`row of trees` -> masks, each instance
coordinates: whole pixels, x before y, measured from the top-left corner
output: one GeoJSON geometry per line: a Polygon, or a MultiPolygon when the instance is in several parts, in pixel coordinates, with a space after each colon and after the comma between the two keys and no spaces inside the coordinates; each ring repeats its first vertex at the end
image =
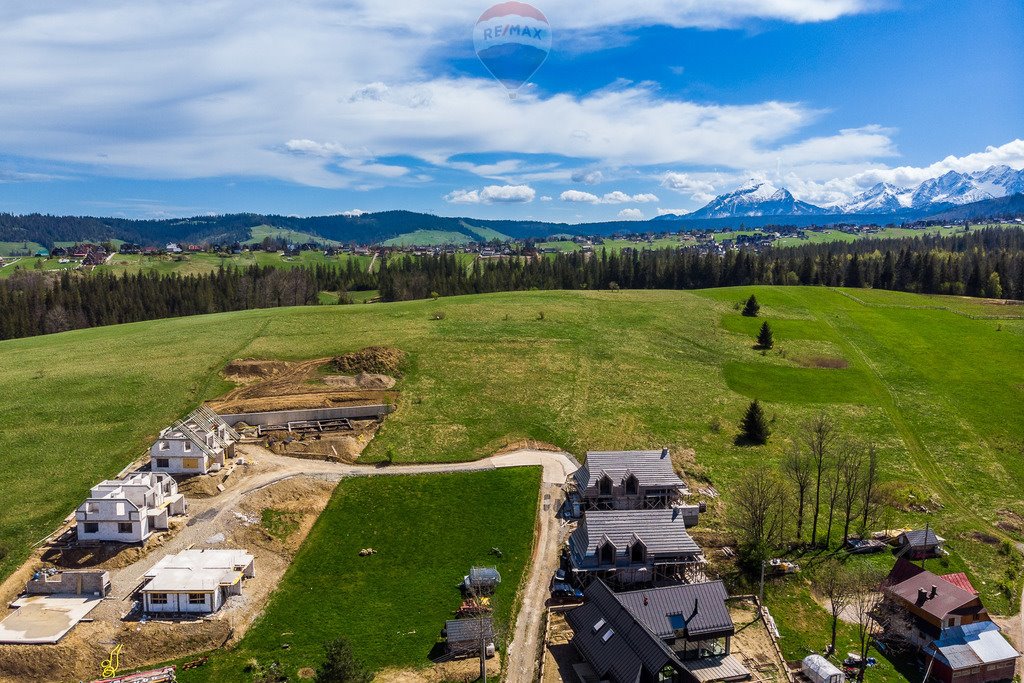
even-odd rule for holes
{"type": "MultiPolygon", "coordinates": [[[[829,548],[835,535],[845,544],[854,533],[863,534],[877,521],[887,501],[887,492],[879,483],[878,456],[874,447],[862,445],[842,435],[833,419],[825,414],[820,414],[801,425],[799,436],[788,444],[785,454],[776,466],[752,468],[742,477],[737,486],[733,516],[741,558],[748,567],[757,567],[776,550],[794,543],[815,548],[829,548]]],[[[751,418],[749,410],[745,422],[751,418]]]]}
{"type": "Polygon", "coordinates": [[[760,284],[866,287],[914,292],[1024,299],[1024,228],[982,230],[953,236],[928,235],[901,239],[863,239],[848,243],[813,244],[755,252],[746,249],[724,253],[665,249],[591,255],[580,253],[559,254],[550,258],[477,260],[468,271],[454,255],[407,256],[385,263],[378,277],[382,300],[388,301],[426,298],[436,291],[440,296],[535,289],[683,289],[760,284]]]}
{"type": "Polygon", "coordinates": [[[57,275],[31,271],[21,271],[0,282],[0,339],[23,337],[89,327],[163,318],[258,308],[315,304],[327,278],[319,278],[314,270],[252,266],[244,269],[222,269],[206,275],[183,276],[148,273],[120,276],[98,273],[85,277],[67,272],[57,275]]]}

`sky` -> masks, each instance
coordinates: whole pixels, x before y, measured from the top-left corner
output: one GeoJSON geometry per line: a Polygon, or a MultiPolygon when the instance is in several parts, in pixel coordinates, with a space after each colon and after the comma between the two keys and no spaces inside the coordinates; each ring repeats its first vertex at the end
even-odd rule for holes
{"type": "Polygon", "coordinates": [[[838,204],[880,181],[908,187],[950,170],[971,171],[998,164],[1024,169],[1024,4],[1018,0],[606,0],[535,0],[546,21],[551,51],[512,99],[477,55],[473,29],[492,1],[271,0],[6,0],[0,8],[0,211],[155,218],[238,212],[314,215],[402,209],[445,215],[561,221],[640,220],[693,209],[753,178],[786,187],[799,199],[822,205],[838,204]]]}

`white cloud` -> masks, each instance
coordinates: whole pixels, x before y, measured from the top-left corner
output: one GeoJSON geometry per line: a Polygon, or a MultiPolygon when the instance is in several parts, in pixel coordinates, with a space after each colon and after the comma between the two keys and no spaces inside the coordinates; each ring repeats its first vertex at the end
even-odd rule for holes
{"type": "Polygon", "coordinates": [[[574,172],[571,177],[572,181],[589,185],[593,185],[601,183],[603,180],[603,173],[599,170],[591,170],[581,169],[574,172]]]}
{"type": "Polygon", "coordinates": [[[471,204],[516,203],[525,203],[532,202],[536,195],[535,190],[527,185],[503,186],[492,185],[485,187],[481,190],[456,190],[444,197],[445,201],[452,203],[471,204]]]}
{"type": "Polygon", "coordinates": [[[576,203],[606,204],[641,203],[658,202],[658,197],[653,194],[645,193],[630,195],[624,192],[618,190],[607,193],[602,196],[587,192],[576,190],[568,190],[561,193],[560,197],[561,201],[576,203]]]}
{"type": "Polygon", "coordinates": [[[349,218],[359,217],[368,213],[367,211],[359,209],[351,209],[353,210],[344,211],[339,214],[345,217],[351,217],[349,218]]]}
{"type": "Polygon", "coordinates": [[[553,197],[545,195],[540,197],[540,201],[544,202],[548,202],[553,201],[553,197]]]}
{"type": "Polygon", "coordinates": [[[600,202],[600,197],[592,193],[575,190],[568,190],[561,193],[560,198],[563,202],[582,203],[589,203],[596,204],[600,202]]]}
{"type": "Polygon", "coordinates": [[[645,217],[643,213],[640,209],[632,208],[627,208],[620,211],[617,215],[618,218],[624,220],[641,220],[645,217]]]}

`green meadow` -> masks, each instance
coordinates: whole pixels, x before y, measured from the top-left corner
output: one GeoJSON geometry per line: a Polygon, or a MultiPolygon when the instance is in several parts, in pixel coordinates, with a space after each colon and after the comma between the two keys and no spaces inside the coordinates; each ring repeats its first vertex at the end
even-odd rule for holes
{"type": "Polygon", "coordinates": [[[227,653],[214,653],[208,665],[180,674],[182,682],[244,680],[247,660],[280,661],[283,673],[294,680],[299,669],[320,664],[323,643],[337,637],[347,638],[360,661],[373,670],[385,667],[423,667],[438,641],[441,629],[461,602],[458,584],[471,566],[496,566],[503,578],[492,600],[501,642],[509,633],[518,586],[522,583],[532,550],[540,477],[539,468],[521,468],[472,473],[346,479],[341,483],[285,575],[264,612],[236,648],[227,653]],[[378,554],[360,558],[359,549],[373,547],[378,554]],[[495,546],[501,550],[500,558],[490,552],[495,546]]]}
{"type": "MultiPolygon", "coordinates": [[[[218,372],[230,359],[244,357],[296,359],[328,356],[375,344],[396,346],[410,353],[397,408],[363,456],[368,461],[459,461],[480,458],[513,441],[531,439],[555,444],[581,457],[588,449],[671,447],[695,449],[696,461],[687,468],[709,479],[723,494],[720,508],[707,519],[710,530],[725,530],[731,485],[751,466],[772,466],[804,420],[821,410],[833,414],[849,437],[878,447],[883,478],[899,483],[900,505],[891,522],[911,527],[928,523],[947,539],[951,555],[934,570],[966,571],[993,613],[1013,614],[1018,608],[1021,584],[1019,552],[1005,553],[1006,541],[1021,542],[1024,424],[1020,417],[1024,388],[1024,307],[962,298],[823,288],[752,287],[701,291],[523,292],[368,306],[332,306],[249,311],[92,329],[0,343],[5,419],[0,434],[0,547],[0,574],[7,574],[79,503],[90,486],[142,453],[158,430],[199,403],[228,389],[218,372]],[[766,447],[735,447],[735,426],[753,398],[763,401],[774,433],[766,447]],[[764,354],[752,347],[760,320],[742,318],[735,306],[752,293],[762,302],[762,316],[775,328],[776,348],[764,354]],[[923,502],[929,513],[911,512],[910,504],[923,502]]],[[[801,633],[802,643],[822,644],[815,620],[779,612],[780,626],[801,633]]],[[[321,521],[323,535],[336,524],[330,516],[321,521]]]]}

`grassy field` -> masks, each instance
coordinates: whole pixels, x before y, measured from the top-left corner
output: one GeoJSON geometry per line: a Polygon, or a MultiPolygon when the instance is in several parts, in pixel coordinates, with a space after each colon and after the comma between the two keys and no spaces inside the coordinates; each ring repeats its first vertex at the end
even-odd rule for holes
{"type": "Polygon", "coordinates": [[[397,236],[380,243],[384,246],[394,247],[415,246],[440,246],[469,244],[478,241],[463,233],[453,231],[431,230],[422,229],[397,236]]]}
{"type": "Polygon", "coordinates": [[[208,665],[179,675],[182,682],[243,680],[246,660],[281,661],[284,673],[294,679],[297,669],[319,665],[323,642],[341,636],[349,640],[358,658],[374,670],[384,667],[422,667],[461,598],[457,585],[472,565],[497,566],[503,577],[493,602],[500,633],[507,635],[516,592],[522,580],[532,548],[540,475],[537,467],[474,473],[353,479],[343,481],[302,547],[263,614],[238,646],[229,653],[216,653],[208,665]],[[358,557],[359,549],[372,546],[379,553],[366,558],[358,557]],[[491,547],[501,548],[502,558],[490,554],[491,547]]]}
{"type": "Polygon", "coordinates": [[[34,242],[4,242],[0,241],[0,256],[19,255],[34,255],[38,250],[43,249],[43,246],[34,242]]]}
{"type": "Polygon", "coordinates": [[[528,438],[555,444],[579,455],[596,448],[693,447],[697,468],[721,491],[727,509],[730,487],[747,467],[776,461],[802,420],[822,409],[835,416],[850,435],[878,446],[884,479],[899,481],[903,504],[925,500],[932,513],[896,512],[893,523],[921,526],[928,522],[950,541],[949,571],[966,570],[993,613],[1014,613],[1018,607],[1020,557],[1003,555],[1003,539],[1021,540],[1024,425],[1018,412],[1024,393],[1024,308],[966,299],[863,290],[757,287],[693,292],[537,292],[501,294],[371,306],[334,306],[242,312],[93,329],[0,343],[0,373],[5,389],[5,422],[0,434],[0,486],[6,505],[0,509],[0,544],[8,551],[0,570],[5,575],[79,502],[94,481],[112,475],[146,447],[157,431],[200,401],[227,389],[217,372],[230,359],[244,357],[299,359],[336,354],[374,344],[396,345],[411,354],[398,407],[363,457],[374,462],[392,451],[396,461],[449,461],[479,458],[511,441],[528,438]],[[734,427],[751,398],[763,400],[775,434],[765,448],[733,446],[734,427]],[[758,320],[742,318],[733,305],[755,292],[775,330],[776,349],[765,354],[751,348],[758,320]],[[438,309],[446,313],[444,320],[430,320],[438,309]]]}
{"type": "Polygon", "coordinates": [[[285,240],[293,244],[312,243],[333,246],[339,246],[343,243],[316,235],[268,225],[261,225],[252,228],[250,238],[242,244],[258,244],[268,237],[285,240]]]}

